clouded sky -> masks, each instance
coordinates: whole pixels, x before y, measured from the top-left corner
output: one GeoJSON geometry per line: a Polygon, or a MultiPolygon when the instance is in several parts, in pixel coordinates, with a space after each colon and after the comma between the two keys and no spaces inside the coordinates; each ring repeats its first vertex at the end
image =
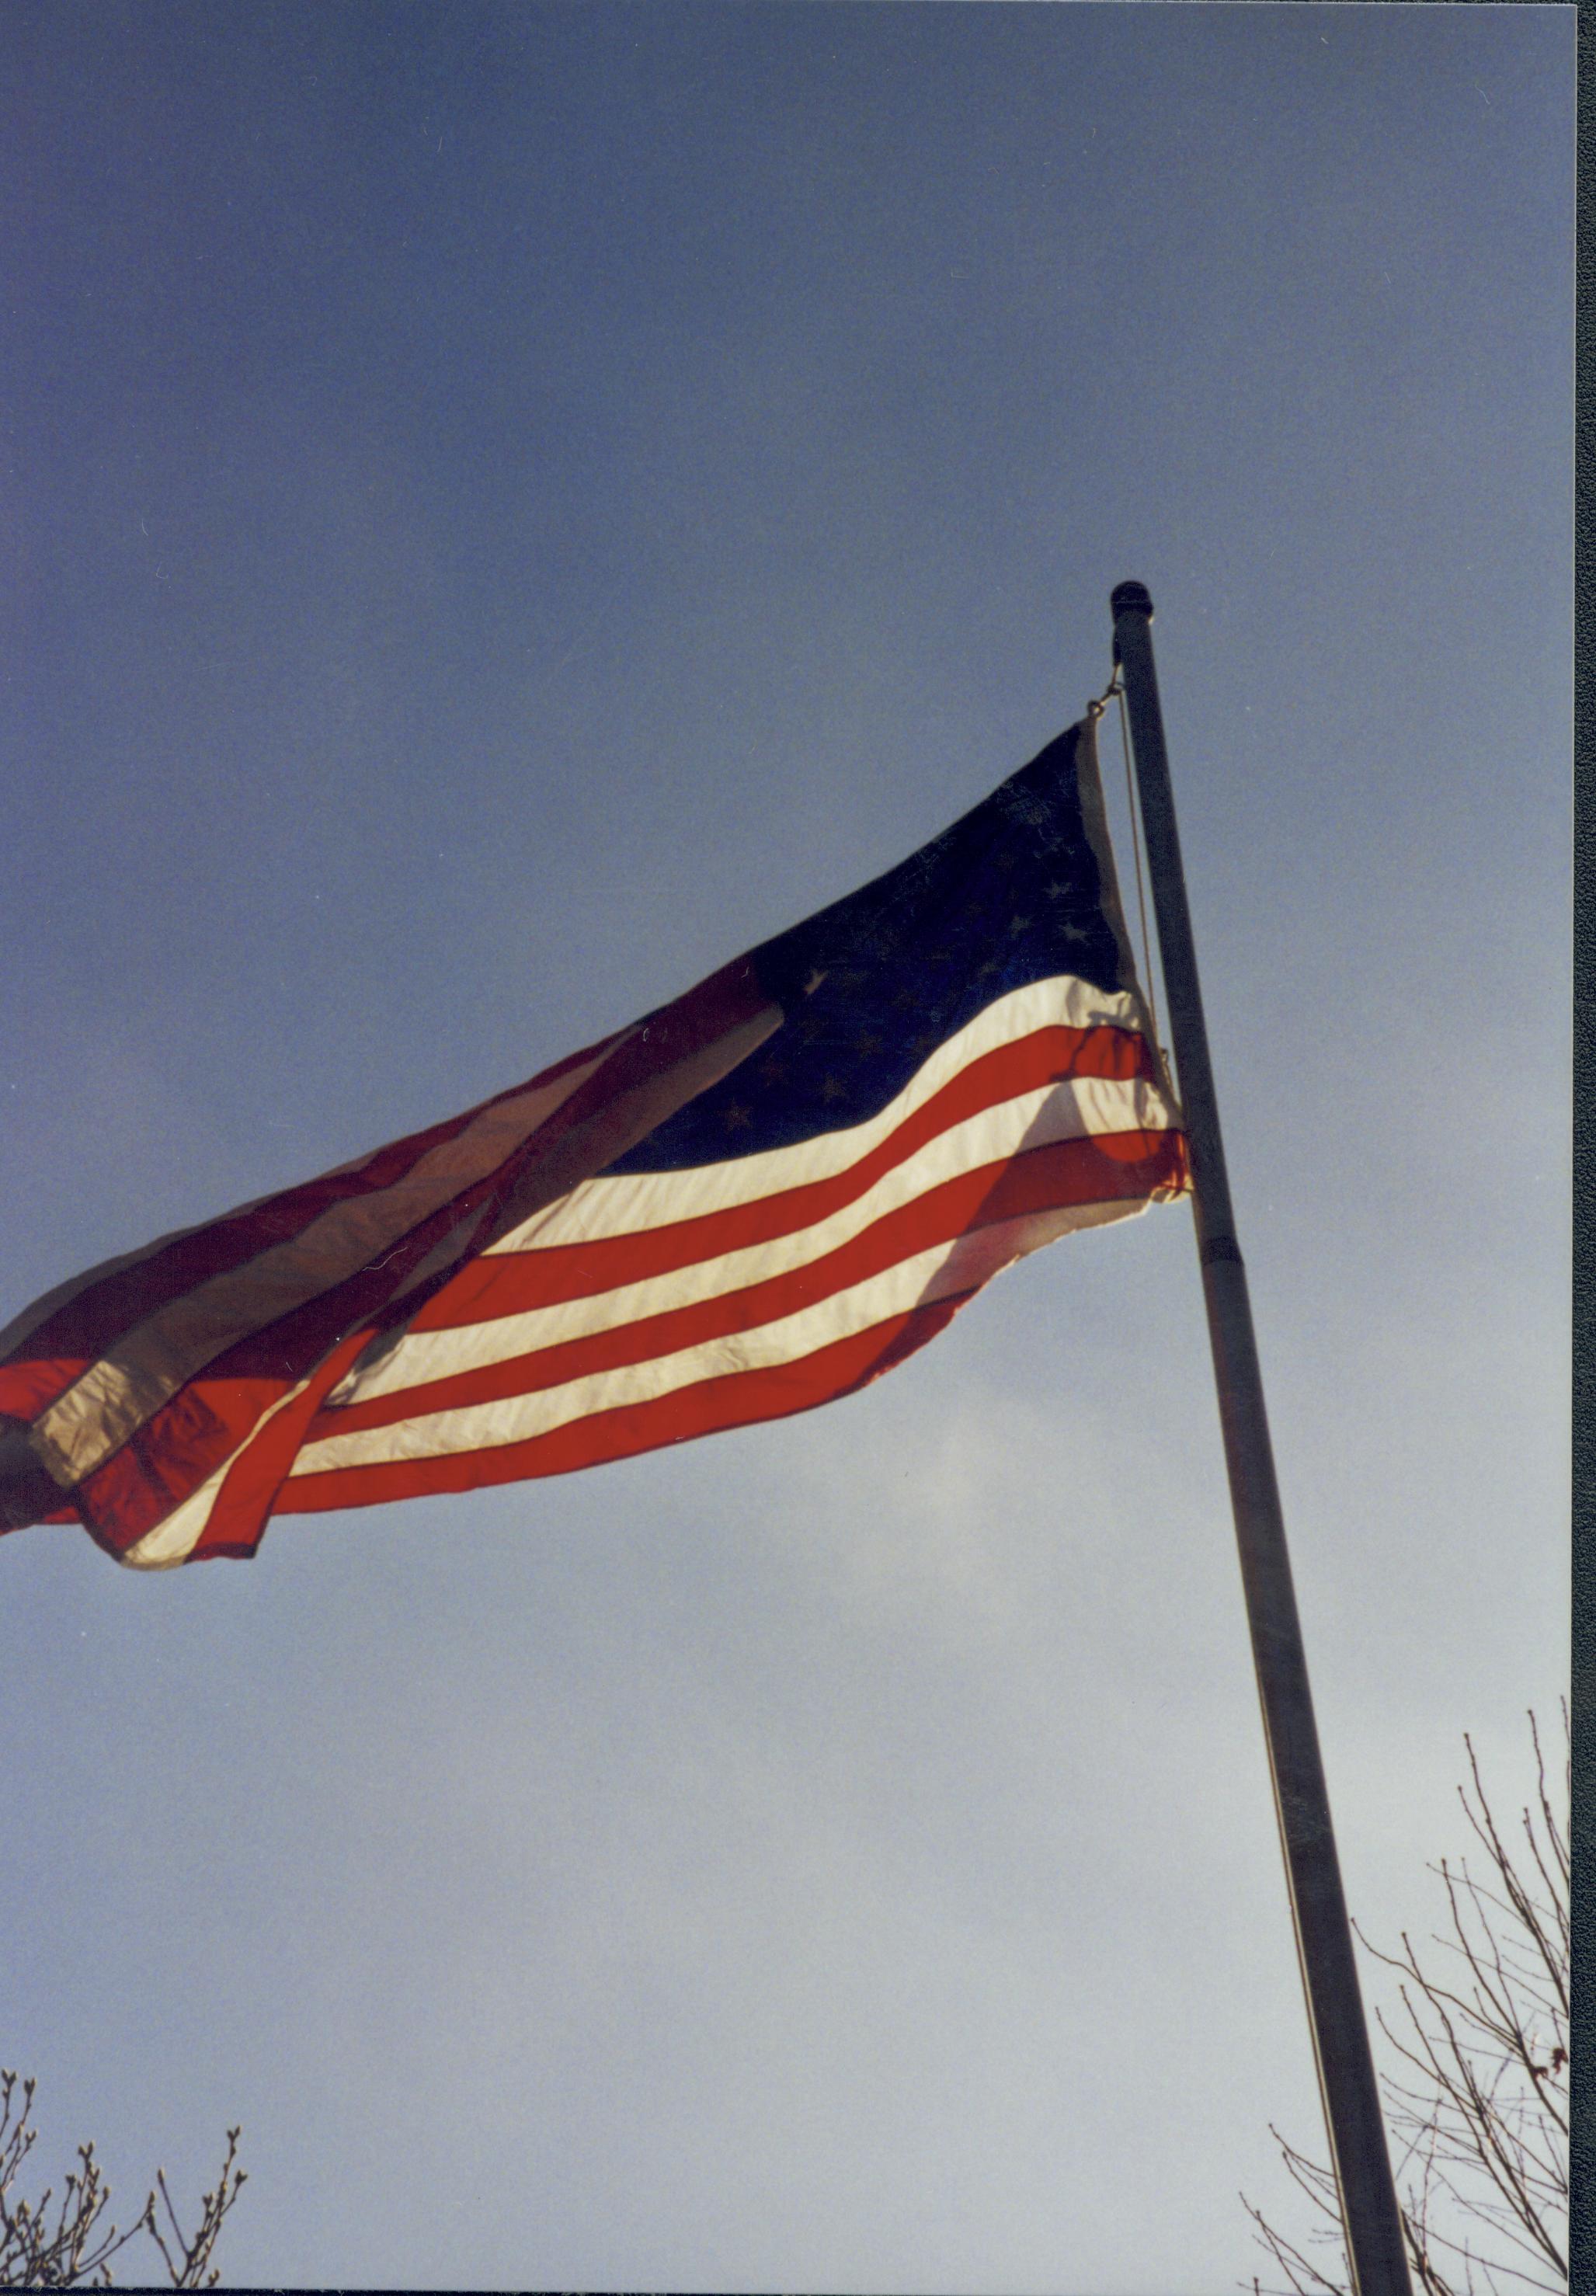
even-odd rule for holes
{"type": "MultiPolygon", "coordinates": [[[[83,1267],[464,1107],[616,1026],[899,858],[1031,754],[1108,681],[1110,586],[1148,582],[1215,1056],[1350,1899],[1377,1938],[1432,1916],[1424,1859],[1457,1849],[1462,1730],[1515,1792],[1525,1709],[1563,1678],[1572,8],[1527,6],[716,4],[37,5],[7,12],[0,239],[6,308],[0,699],[12,952],[0,1170],[0,1315],[83,1267]]],[[[2,2058],[40,2076],[48,2168],[92,2132],[124,2197],[160,2161],[196,2192],[237,2119],[252,2179],[225,2239],[233,2282],[1219,2296],[1255,2267],[1237,2187],[1292,2214],[1265,2124],[1314,2142],[1317,2110],[1250,1671],[1186,1210],[1066,1242],[1010,1272],[910,1366],[829,1411],[561,1480],[274,1527],[258,1560],[140,1578],[61,1529],[5,1541],[2,2058]]]]}

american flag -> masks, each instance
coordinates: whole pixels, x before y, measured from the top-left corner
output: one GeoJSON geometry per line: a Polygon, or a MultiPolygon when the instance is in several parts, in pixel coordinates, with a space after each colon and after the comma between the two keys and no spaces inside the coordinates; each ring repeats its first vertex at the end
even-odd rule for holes
{"type": "Polygon", "coordinates": [[[875,882],[724,968],[674,1003],[458,1118],[75,1278],[0,1332],[0,1471],[5,1523],[78,1521],[119,1561],[140,1569],[255,1552],[268,1519],[554,1474],[808,1408],[857,1390],[921,1348],[1003,1267],[1063,1233],[1110,1221],[1186,1188],[1183,1141],[1155,1047],[1118,907],[1089,722],[1063,734],[953,827],[875,882]]]}

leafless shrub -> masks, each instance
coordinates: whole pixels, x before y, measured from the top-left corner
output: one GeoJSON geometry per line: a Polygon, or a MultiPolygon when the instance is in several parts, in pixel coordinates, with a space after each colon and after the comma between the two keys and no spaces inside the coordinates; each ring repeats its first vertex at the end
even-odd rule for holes
{"type": "MultiPolygon", "coordinates": [[[[1569,1982],[1568,1710],[1564,1703],[1560,1799],[1553,1800],[1537,1718],[1529,1716],[1536,1784],[1514,1830],[1504,1838],[1485,1789],[1473,1744],[1466,1736],[1469,1779],[1458,1792],[1477,1852],[1431,1868],[1443,1885],[1448,1925],[1418,1950],[1406,1932],[1395,1955],[1359,1940],[1379,1964],[1396,1974],[1400,2013],[1377,2020],[1401,2068],[1383,2081],[1413,2283],[1420,2296],[1564,2296],[1568,2287],[1568,2043],[1569,1982]]],[[[1341,2230],[1331,2174],[1272,2128],[1289,2172],[1313,2205],[1311,2229],[1299,2247],[1242,2197],[1284,2286],[1268,2296],[1346,2296],[1341,2230]]],[[[1254,2296],[1267,2294],[1255,2276],[1254,2296]]]]}
{"type": "Polygon", "coordinates": [[[58,2197],[49,2185],[33,2201],[19,2195],[13,2188],[37,2141],[32,2117],[36,2082],[0,2070],[0,2287],[63,2288],[113,2284],[111,2260],[143,2232],[160,2251],[171,2287],[188,2290],[215,2286],[221,2276],[210,2261],[223,2222],[247,2177],[236,2165],[239,2128],[228,2130],[225,2157],[216,2185],[201,2197],[199,2223],[192,2236],[184,2234],[161,2170],[138,2218],[124,2232],[106,2218],[111,2193],[91,2142],[77,2148],[77,2167],[65,2177],[58,2197]]]}

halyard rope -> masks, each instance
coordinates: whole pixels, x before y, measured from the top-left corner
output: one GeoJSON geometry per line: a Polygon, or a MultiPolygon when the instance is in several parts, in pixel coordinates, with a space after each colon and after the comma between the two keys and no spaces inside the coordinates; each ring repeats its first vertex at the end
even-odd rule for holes
{"type": "Polygon", "coordinates": [[[1088,716],[1094,724],[1105,713],[1110,699],[1117,701],[1124,764],[1143,964],[1143,973],[1152,1027],[1154,1054],[1163,1064],[1154,976],[1151,963],[1142,858],[1142,832],[1133,775],[1123,682],[1117,670],[1102,695],[1088,703],[1088,716]]]}

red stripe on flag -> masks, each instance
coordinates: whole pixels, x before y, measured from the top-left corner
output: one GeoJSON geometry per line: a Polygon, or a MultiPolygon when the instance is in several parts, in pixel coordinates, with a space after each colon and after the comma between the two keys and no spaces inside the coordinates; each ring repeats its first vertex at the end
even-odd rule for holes
{"type": "Polygon", "coordinates": [[[782,1365],[722,1375],[647,1401],[587,1416],[527,1441],[486,1449],[335,1470],[284,1483],[273,1509],[277,1515],[320,1512],[567,1472],[705,1435],[811,1409],[861,1388],[917,1350],[945,1326],[970,1292],[917,1308],[782,1365]]]}
{"type": "Polygon", "coordinates": [[[266,1423],[223,1479],[205,1529],[191,1552],[190,1560],[227,1557],[244,1560],[257,1549],[276,1496],[305,1439],[306,1431],[327,1394],[351,1365],[370,1334],[356,1332],[321,1365],[305,1390],[266,1423]]]}
{"type": "MultiPolygon", "coordinates": [[[[369,1335],[372,1318],[431,1245],[459,1218],[462,1198],[456,1198],[414,1230],[378,1265],[367,1268],[226,1350],[178,1390],[101,1465],[81,1480],[73,1494],[85,1525],[98,1540],[125,1553],[221,1465],[267,1410],[355,1330],[369,1335]]],[[[479,1201],[492,1186],[491,1177],[470,1192],[479,1201]]]]}
{"type": "Polygon", "coordinates": [[[323,1410],[307,1433],[308,1441],[412,1420],[431,1413],[540,1391],[591,1374],[677,1353],[693,1345],[781,1320],[940,1243],[991,1224],[1039,1211],[1143,1197],[1179,1177],[1169,1133],[1134,1132],[1049,1144],[953,1177],[881,1216],[861,1234],[803,1265],[741,1288],[413,1386],[323,1410]]]}
{"type": "Polygon", "coordinates": [[[430,1151],[458,1135],[484,1111],[537,1086],[552,1082],[602,1049],[601,1042],[561,1061],[537,1076],[435,1126],[384,1146],[348,1169],[313,1179],[185,1233],[78,1292],[19,1341],[12,1352],[33,1366],[40,1357],[59,1356],[76,1364],[58,1392],[117,1340],[166,1303],[218,1275],[236,1269],[264,1250],[294,1237],[331,1205],[390,1186],[430,1151]]]}
{"type": "MultiPolygon", "coordinates": [[[[435,1245],[477,1213],[489,1228],[528,1183],[562,1189],[590,1174],[594,1156],[605,1160],[659,1119],[649,1104],[664,1091],[664,1112],[675,1104],[669,1080],[735,1029],[770,1009],[747,958],[724,968],[645,1022],[495,1169],[462,1187],[377,1259],[220,1353],[155,1411],[112,1456],[75,1486],[78,1512],[95,1539],[125,1554],[231,1456],[266,1412],[355,1330],[367,1337],[435,1245]]],[[[462,1236],[462,1249],[479,1250],[479,1237],[462,1236]]]]}
{"type": "Polygon", "coordinates": [[[787,1187],[745,1203],[652,1228],[575,1243],[487,1254],[465,1265],[416,1316],[410,1328],[422,1332],[446,1329],[589,1295],[759,1244],[816,1224],[855,1201],[894,1167],[951,1127],[1024,1092],[1078,1078],[1125,1080],[1151,1077],[1150,1059],[1142,1036],[1105,1025],[1087,1029],[1045,1028],[987,1053],[970,1063],[882,1141],[842,1172],[787,1187]]]}

